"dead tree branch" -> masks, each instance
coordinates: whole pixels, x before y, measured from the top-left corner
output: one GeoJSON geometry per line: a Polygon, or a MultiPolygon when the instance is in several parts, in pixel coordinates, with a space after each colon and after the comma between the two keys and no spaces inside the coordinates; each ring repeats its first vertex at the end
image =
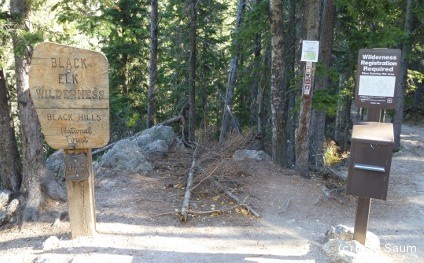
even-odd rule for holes
{"type": "Polygon", "coordinates": [[[187,221],[188,211],[191,195],[191,189],[192,187],[195,170],[196,164],[196,159],[197,149],[199,148],[196,148],[193,154],[193,158],[191,166],[189,170],[186,189],[182,205],[180,213],[180,220],[182,221],[187,221]]]}
{"type": "Polygon", "coordinates": [[[219,209],[210,210],[206,211],[201,211],[187,210],[188,213],[191,214],[201,215],[217,213],[222,213],[230,211],[238,207],[243,206],[243,204],[238,204],[230,207],[219,209]]]}
{"type": "Polygon", "coordinates": [[[210,179],[215,186],[220,189],[231,198],[240,206],[244,208],[248,211],[254,216],[259,218],[260,216],[251,206],[240,201],[240,199],[232,193],[226,189],[215,179],[210,179]]]}

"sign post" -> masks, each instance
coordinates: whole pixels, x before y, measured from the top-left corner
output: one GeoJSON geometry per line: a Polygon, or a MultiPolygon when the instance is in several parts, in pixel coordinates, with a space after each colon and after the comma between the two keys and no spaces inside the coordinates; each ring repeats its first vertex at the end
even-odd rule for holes
{"type": "Polygon", "coordinates": [[[72,237],[92,235],[96,232],[96,221],[94,195],[94,177],[92,163],[91,149],[105,146],[109,140],[109,98],[108,65],[106,57],[102,53],[51,43],[45,42],[35,46],[30,71],[30,91],[46,142],[54,149],[64,149],[65,174],[68,197],[69,213],[72,237]]]}
{"type": "MultiPolygon", "coordinates": [[[[381,116],[381,110],[387,108],[395,108],[396,103],[395,92],[398,85],[398,81],[397,77],[399,72],[401,56],[401,51],[397,49],[360,49],[358,59],[358,66],[357,85],[355,95],[355,104],[360,107],[367,108],[367,122],[380,122],[381,116]]],[[[355,219],[354,234],[354,239],[364,245],[365,243],[371,203],[370,193],[367,195],[357,197],[358,202],[355,219]]],[[[391,153],[379,153],[380,156],[388,155],[384,166],[364,165],[353,163],[350,166],[349,176],[347,190],[348,193],[357,191],[351,185],[354,177],[358,177],[359,173],[364,174],[358,169],[367,170],[365,175],[368,181],[378,181],[374,178],[386,178],[380,174],[375,177],[375,173],[381,173],[377,168],[384,168],[384,174],[387,173],[387,180],[389,171],[385,171],[385,169],[390,168],[391,154],[391,153]],[[358,175],[350,173],[358,173],[358,175]]],[[[367,162],[380,162],[377,157],[371,156],[367,162]]],[[[387,187],[388,182],[384,179],[385,183],[377,187],[387,187]]],[[[371,149],[379,145],[374,143],[370,143],[371,149]]],[[[372,134],[377,138],[380,134],[372,134]]],[[[355,157],[350,158],[352,163],[355,157]]],[[[378,131],[382,133],[383,129],[378,131]]],[[[358,154],[364,155],[364,152],[358,154]]],[[[368,188],[365,184],[363,187],[368,188]]],[[[393,133],[393,129],[389,132],[393,133]]]]}

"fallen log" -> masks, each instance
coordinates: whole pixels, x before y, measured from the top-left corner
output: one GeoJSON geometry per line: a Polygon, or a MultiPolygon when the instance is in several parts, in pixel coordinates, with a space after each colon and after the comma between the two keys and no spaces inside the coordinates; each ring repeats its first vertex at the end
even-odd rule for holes
{"type": "Polygon", "coordinates": [[[191,193],[194,175],[196,164],[196,158],[197,150],[197,146],[193,154],[193,160],[191,166],[189,170],[187,181],[186,189],[181,209],[180,214],[180,219],[181,221],[185,221],[187,220],[189,205],[190,203],[191,193]]]}

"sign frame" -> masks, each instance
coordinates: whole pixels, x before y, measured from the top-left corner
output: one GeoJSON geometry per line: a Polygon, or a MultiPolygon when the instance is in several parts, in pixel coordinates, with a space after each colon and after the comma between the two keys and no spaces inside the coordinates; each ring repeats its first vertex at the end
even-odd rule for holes
{"type": "Polygon", "coordinates": [[[394,109],[396,106],[396,92],[399,87],[399,75],[401,63],[401,49],[360,49],[358,54],[356,83],[355,94],[355,103],[358,107],[382,109],[394,109]]]}

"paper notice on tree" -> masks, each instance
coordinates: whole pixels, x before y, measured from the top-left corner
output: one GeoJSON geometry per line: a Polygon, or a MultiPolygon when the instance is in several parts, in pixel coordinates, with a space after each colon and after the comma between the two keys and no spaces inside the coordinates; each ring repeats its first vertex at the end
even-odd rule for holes
{"type": "Polygon", "coordinates": [[[303,40],[301,57],[301,61],[312,62],[318,62],[319,48],[319,41],[317,41],[303,40]]]}

